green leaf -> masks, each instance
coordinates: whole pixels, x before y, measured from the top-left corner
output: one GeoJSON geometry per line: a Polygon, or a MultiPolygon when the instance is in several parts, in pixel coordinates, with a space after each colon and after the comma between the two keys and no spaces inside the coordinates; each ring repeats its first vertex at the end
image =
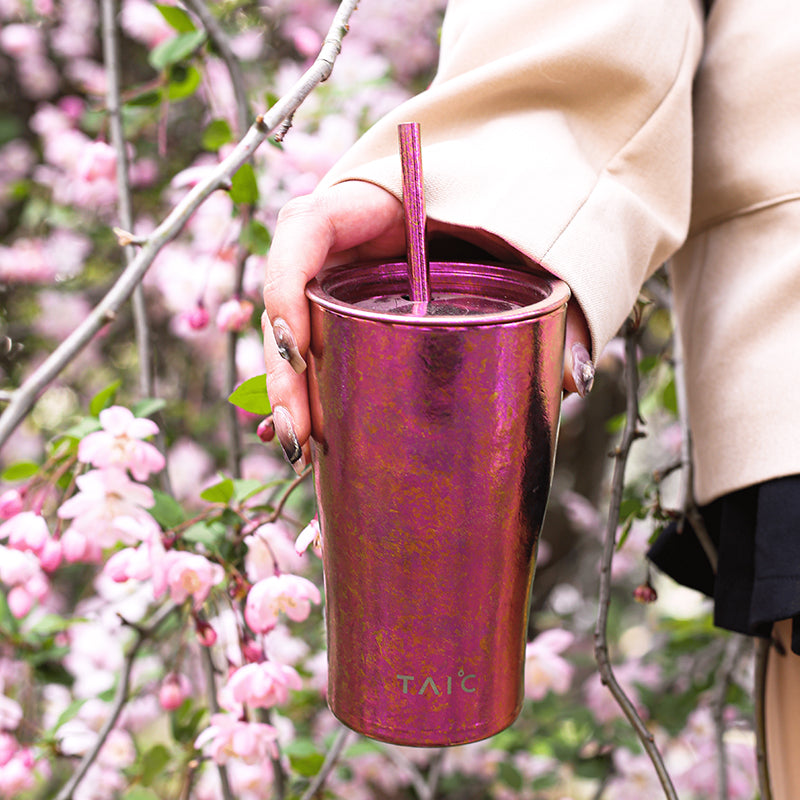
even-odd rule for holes
{"type": "Polygon", "coordinates": [[[257,415],[265,416],[271,413],[271,408],[266,389],[266,375],[262,374],[246,380],[231,393],[227,401],[244,410],[257,415]]]}
{"type": "Polygon", "coordinates": [[[127,791],[122,797],[121,800],[161,800],[161,798],[150,789],[140,786],[134,786],[127,791]]]}
{"type": "Polygon", "coordinates": [[[112,405],[116,397],[117,392],[121,385],[121,380],[117,380],[107,386],[95,395],[90,402],[89,411],[93,417],[97,417],[101,411],[112,405]]]}
{"type": "Polygon", "coordinates": [[[200,522],[189,527],[182,535],[183,540],[202,544],[210,550],[216,550],[224,539],[226,535],[226,528],[221,522],[212,522],[208,523],[200,522]]]}
{"type": "Polygon", "coordinates": [[[678,410],[677,395],[674,377],[668,381],[662,392],[661,400],[664,408],[677,418],[678,414],[678,410]]]}
{"type": "Polygon", "coordinates": [[[134,404],[131,408],[133,414],[137,417],[149,417],[166,407],[166,401],[160,398],[144,398],[134,404]]]}
{"type": "Polygon", "coordinates": [[[76,716],[86,702],[88,698],[81,699],[77,699],[71,702],[64,711],[62,711],[52,729],[53,731],[57,731],[61,726],[76,716]]]}
{"type": "Polygon", "coordinates": [[[144,753],[141,760],[142,766],[142,783],[146,786],[150,786],[160,775],[171,759],[171,753],[164,744],[156,744],[144,753]]]}
{"type": "Polygon", "coordinates": [[[155,106],[161,103],[162,99],[162,92],[159,90],[146,90],[127,100],[125,104],[127,106],[142,107],[148,107],[155,106]]]}
{"type": "Polygon", "coordinates": [[[227,478],[211,486],[204,490],[200,495],[203,500],[212,503],[222,503],[226,504],[231,500],[234,495],[234,484],[232,480],[227,478]]]}
{"type": "Polygon", "coordinates": [[[185,516],[182,506],[171,496],[159,490],[154,490],[155,504],[148,511],[163,529],[167,530],[176,527],[185,521],[185,516]]]}
{"type": "Polygon", "coordinates": [[[252,479],[235,479],[233,483],[234,490],[232,499],[237,503],[242,503],[251,497],[257,494],[265,488],[265,485],[260,481],[252,479]]]}
{"type": "Polygon", "coordinates": [[[169,5],[156,4],[156,7],[170,26],[180,33],[187,33],[195,31],[196,27],[187,13],[182,9],[178,7],[169,5]]]}
{"type": "Polygon", "coordinates": [[[318,773],[324,761],[324,757],[316,748],[313,742],[308,739],[297,739],[288,743],[284,749],[285,754],[289,757],[290,763],[294,771],[305,777],[312,777],[318,773]]]}
{"type": "Polygon", "coordinates": [[[201,82],[201,76],[199,71],[193,65],[187,68],[180,65],[174,65],[170,71],[170,75],[168,87],[168,96],[171,101],[179,101],[187,98],[194,94],[201,82]]]}
{"type": "Polygon", "coordinates": [[[232,140],[233,136],[230,126],[226,120],[222,119],[214,119],[206,127],[202,136],[202,145],[206,150],[215,151],[232,140]]]}
{"type": "Polygon", "coordinates": [[[252,165],[245,163],[239,169],[232,177],[230,195],[234,203],[251,205],[256,203],[259,197],[259,193],[254,171],[252,165]]]}
{"type": "Polygon", "coordinates": [[[57,614],[46,614],[38,619],[31,629],[31,633],[35,634],[42,637],[49,637],[67,630],[74,624],[80,622],[85,621],[81,618],[67,618],[57,614]]]}
{"type": "Polygon", "coordinates": [[[520,791],[523,787],[523,779],[520,771],[510,763],[506,761],[502,761],[498,763],[498,778],[505,784],[512,789],[520,791]]]}
{"type": "Polygon", "coordinates": [[[5,631],[13,633],[17,633],[19,629],[19,621],[14,617],[9,608],[5,592],[0,592],[0,627],[5,631]]]}
{"type": "Polygon", "coordinates": [[[69,438],[77,440],[81,439],[90,433],[101,429],[101,426],[97,418],[88,417],[83,419],[65,431],[62,437],[59,438],[59,442],[64,438],[69,438]]]}
{"type": "Polygon", "coordinates": [[[241,242],[252,253],[258,255],[265,255],[270,247],[271,241],[271,236],[269,230],[261,223],[253,219],[248,225],[244,227],[241,233],[241,242]]]}
{"type": "Polygon", "coordinates": [[[187,698],[181,706],[173,712],[170,718],[172,733],[175,740],[180,743],[193,743],[199,732],[199,727],[205,715],[205,708],[194,709],[192,698],[187,698]]]}
{"type": "Polygon", "coordinates": [[[31,477],[37,473],[39,469],[39,465],[33,462],[18,462],[5,469],[0,477],[5,482],[12,482],[25,480],[31,477]]]}
{"type": "Polygon", "coordinates": [[[154,69],[160,72],[170,66],[188,58],[205,42],[207,37],[205,31],[196,31],[181,33],[171,39],[162,42],[153,49],[149,56],[149,62],[154,69]]]}

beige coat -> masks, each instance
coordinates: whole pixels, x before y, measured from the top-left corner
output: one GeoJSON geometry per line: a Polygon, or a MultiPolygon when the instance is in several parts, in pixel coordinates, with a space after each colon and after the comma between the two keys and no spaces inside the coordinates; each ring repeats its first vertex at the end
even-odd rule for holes
{"type": "Polygon", "coordinates": [[[696,497],[701,503],[745,485],[800,470],[800,234],[800,128],[791,124],[800,118],[800,5],[792,0],[716,0],[707,24],[697,2],[684,0],[451,0],[443,29],[440,67],[431,88],[382,119],[333,169],[328,182],[361,178],[401,196],[396,123],[414,119],[422,124],[427,205],[430,218],[494,234],[568,282],[587,319],[596,355],[619,329],[646,278],[673,254],[676,307],[684,334],[696,468],[696,497]]]}

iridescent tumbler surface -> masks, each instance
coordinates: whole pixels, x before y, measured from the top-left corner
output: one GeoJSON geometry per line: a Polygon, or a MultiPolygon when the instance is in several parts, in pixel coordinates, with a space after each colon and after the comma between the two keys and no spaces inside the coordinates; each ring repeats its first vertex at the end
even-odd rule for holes
{"type": "Polygon", "coordinates": [[[333,713],[346,725],[373,738],[405,745],[436,746],[460,744],[491,736],[511,724],[520,712],[529,598],[539,534],[549,492],[560,409],[567,292],[566,284],[522,267],[431,262],[432,301],[424,314],[407,300],[407,265],[403,262],[352,265],[327,270],[308,286],[312,333],[309,378],[314,446],[314,470],[323,542],[329,670],[328,699],[333,713]]]}

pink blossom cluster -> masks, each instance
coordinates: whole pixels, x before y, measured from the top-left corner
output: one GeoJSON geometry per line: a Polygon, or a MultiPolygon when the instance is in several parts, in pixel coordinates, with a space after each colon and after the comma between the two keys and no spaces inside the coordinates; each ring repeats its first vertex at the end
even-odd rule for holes
{"type": "Polygon", "coordinates": [[[282,613],[295,622],[304,620],[309,616],[311,604],[319,604],[321,600],[320,592],[317,586],[307,579],[300,576],[288,574],[271,575],[259,581],[248,592],[245,608],[245,619],[252,630],[260,634],[275,627],[282,613]]]}

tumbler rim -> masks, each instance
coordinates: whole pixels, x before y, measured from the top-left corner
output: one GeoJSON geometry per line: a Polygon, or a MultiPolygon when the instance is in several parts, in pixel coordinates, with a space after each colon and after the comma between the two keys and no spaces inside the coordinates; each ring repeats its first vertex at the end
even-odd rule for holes
{"type": "MultiPolygon", "coordinates": [[[[483,326],[493,324],[507,324],[545,316],[565,306],[570,297],[570,290],[565,282],[548,273],[521,265],[492,262],[473,263],[432,261],[430,265],[432,292],[458,291],[465,281],[479,283],[481,291],[474,291],[474,296],[500,300],[507,299],[508,292],[516,295],[517,307],[500,311],[476,312],[463,315],[449,314],[426,315],[389,313],[362,307],[335,295],[359,292],[366,284],[387,289],[393,286],[395,292],[406,285],[407,262],[366,261],[334,266],[325,269],[307,284],[305,292],[308,299],[330,312],[344,316],[397,325],[441,327],[483,326]],[[536,300],[524,304],[518,299],[527,293],[536,300]]],[[[363,299],[368,299],[370,295],[366,292],[363,299]]]]}

